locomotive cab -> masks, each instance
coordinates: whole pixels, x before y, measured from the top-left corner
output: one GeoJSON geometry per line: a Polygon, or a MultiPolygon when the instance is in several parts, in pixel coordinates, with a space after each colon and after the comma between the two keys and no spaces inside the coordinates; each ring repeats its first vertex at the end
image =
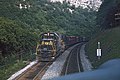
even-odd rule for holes
{"type": "Polygon", "coordinates": [[[56,54],[56,48],[54,40],[50,39],[45,39],[47,40],[42,40],[40,43],[39,47],[38,48],[37,55],[39,56],[39,60],[44,61],[49,61],[54,59],[56,54]]]}

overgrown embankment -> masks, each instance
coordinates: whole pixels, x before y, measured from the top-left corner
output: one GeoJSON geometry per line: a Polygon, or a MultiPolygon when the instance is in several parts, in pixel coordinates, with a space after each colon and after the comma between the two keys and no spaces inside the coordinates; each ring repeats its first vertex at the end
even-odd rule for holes
{"type": "Polygon", "coordinates": [[[109,59],[120,58],[120,27],[117,28],[109,29],[102,32],[95,36],[96,37],[92,39],[87,43],[86,48],[87,53],[85,53],[89,56],[88,57],[92,63],[93,67],[96,68],[100,65],[106,61],[111,60],[109,59]],[[97,42],[101,42],[102,56],[100,60],[98,60],[96,56],[97,42]]]}

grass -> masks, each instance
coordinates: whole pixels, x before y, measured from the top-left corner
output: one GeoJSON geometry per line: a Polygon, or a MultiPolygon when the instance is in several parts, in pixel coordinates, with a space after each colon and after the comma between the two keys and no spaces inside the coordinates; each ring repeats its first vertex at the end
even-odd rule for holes
{"type": "Polygon", "coordinates": [[[86,55],[88,55],[88,57],[92,63],[92,64],[94,68],[98,68],[98,66],[107,61],[111,59],[120,58],[120,27],[118,27],[116,28],[110,29],[105,31],[98,34],[92,39],[87,43],[86,48],[86,55]],[[102,56],[100,60],[98,60],[96,56],[97,42],[101,42],[102,56]]]}
{"type": "Polygon", "coordinates": [[[2,80],[6,80],[14,73],[25,66],[26,66],[25,62],[24,64],[23,61],[18,62],[20,63],[10,64],[9,65],[2,67],[4,68],[0,69],[0,79],[2,80]]]}
{"type": "Polygon", "coordinates": [[[1,64],[0,67],[0,80],[6,80],[13,74],[24,67],[28,64],[28,61],[31,61],[35,59],[35,55],[34,54],[26,53],[28,54],[24,54],[21,60],[18,60],[16,56],[15,55],[11,56],[8,56],[7,59],[2,60],[5,61],[3,63],[5,64],[1,64]]]}

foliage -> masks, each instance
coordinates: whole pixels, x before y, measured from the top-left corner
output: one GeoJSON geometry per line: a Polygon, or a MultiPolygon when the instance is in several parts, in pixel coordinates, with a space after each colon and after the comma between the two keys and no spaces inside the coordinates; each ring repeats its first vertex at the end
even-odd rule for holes
{"type": "Polygon", "coordinates": [[[6,66],[2,67],[0,67],[0,76],[1,80],[7,80],[10,76],[11,75],[20,69],[24,67],[25,67],[26,64],[21,61],[18,63],[10,64],[6,66]]]}
{"type": "Polygon", "coordinates": [[[102,4],[99,9],[97,17],[97,22],[101,27],[102,29],[111,28],[116,26],[115,23],[115,14],[117,10],[116,9],[120,7],[116,7],[120,4],[120,1],[118,0],[104,0],[102,4]]]}
{"type": "Polygon", "coordinates": [[[97,36],[93,36],[95,37],[89,41],[86,46],[86,51],[88,52],[86,52],[89,57],[88,57],[92,63],[92,64],[94,68],[98,68],[98,66],[99,66],[105,62],[111,59],[120,58],[120,44],[119,46],[120,40],[120,36],[119,38],[120,31],[120,27],[117,28],[109,29],[101,32],[97,34],[95,35],[97,36]],[[96,55],[97,45],[98,41],[99,42],[101,43],[102,55],[100,60],[99,61],[96,55]]]}
{"type": "Polygon", "coordinates": [[[2,51],[3,55],[7,53],[8,54],[14,54],[14,53],[18,54],[22,53],[22,54],[26,52],[27,52],[28,49],[30,51],[35,46],[36,38],[37,38],[36,35],[31,32],[30,31],[30,30],[24,28],[24,29],[20,26],[14,21],[4,18],[0,17],[0,50],[2,51]]]}
{"type": "Polygon", "coordinates": [[[30,0],[24,0],[26,1],[20,0],[18,1],[14,0],[10,0],[12,1],[6,0],[7,1],[2,0],[0,3],[0,52],[1,50],[3,55],[8,54],[23,54],[32,50],[33,51],[35,51],[35,47],[37,42],[39,38],[39,34],[42,32],[46,32],[50,31],[53,32],[57,32],[68,35],[81,36],[90,36],[94,33],[97,28],[96,21],[95,23],[96,16],[96,12],[91,10],[80,8],[82,7],[75,8],[75,6],[70,6],[70,4],[64,1],[62,5],[60,2],[53,3],[46,0],[34,0],[36,1],[30,0]],[[22,4],[23,8],[21,9],[19,8],[19,4],[22,4]],[[25,9],[25,5],[29,5],[31,6],[25,9]]]}

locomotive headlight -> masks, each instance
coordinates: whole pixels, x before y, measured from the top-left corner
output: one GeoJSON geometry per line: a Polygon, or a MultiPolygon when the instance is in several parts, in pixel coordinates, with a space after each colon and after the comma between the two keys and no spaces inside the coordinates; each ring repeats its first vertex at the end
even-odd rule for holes
{"type": "Polygon", "coordinates": [[[55,57],[52,57],[52,59],[55,59],[55,57]]]}

